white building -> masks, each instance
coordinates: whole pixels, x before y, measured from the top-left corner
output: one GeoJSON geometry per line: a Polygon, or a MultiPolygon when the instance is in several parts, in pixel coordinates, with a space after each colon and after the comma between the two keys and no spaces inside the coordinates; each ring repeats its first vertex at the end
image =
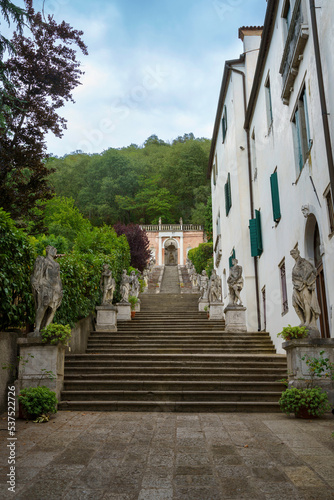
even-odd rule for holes
{"type": "Polygon", "coordinates": [[[319,328],[323,337],[334,336],[334,324],[332,312],[334,301],[334,222],[332,192],[334,184],[333,149],[334,139],[334,95],[332,83],[334,75],[334,57],[331,45],[334,29],[334,10],[330,1],[322,1],[319,9],[314,9],[314,0],[269,0],[263,28],[240,28],[239,36],[243,42],[244,52],[238,60],[226,62],[214,129],[209,166],[212,186],[215,265],[224,282],[229,270],[229,258],[234,252],[244,270],[245,284],[242,294],[247,310],[247,323],[250,330],[268,330],[279,352],[283,352],[277,334],[288,324],[297,325],[299,321],[292,305],[292,288],[291,273],[294,262],[289,251],[297,245],[301,254],[317,266],[317,292],[322,311],[319,328]]]}

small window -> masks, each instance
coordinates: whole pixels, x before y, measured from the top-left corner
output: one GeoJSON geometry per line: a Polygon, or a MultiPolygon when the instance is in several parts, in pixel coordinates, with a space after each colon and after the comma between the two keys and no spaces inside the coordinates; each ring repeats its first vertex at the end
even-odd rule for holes
{"type": "Polygon", "coordinates": [[[334,233],[334,215],[333,200],[331,191],[329,186],[324,195],[326,199],[327,209],[329,224],[330,234],[334,233]]]}
{"type": "Polygon", "coordinates": [[[261,216],[259,210],[255,210],[255,218],[249,220],[250,239],[251,249],[251,256],[253,257],[260,256],[263,251],[262,237],[261,222],[261,216]]]}
{"type": "Polygon", "coordinates": [[[265,85],[266,106],[267,120],[268,129],[271,127],[273,120],[272,101],[271,94],[270,80],[270,77],[268,75],[265,85]]]}
{"type": "Polygon", "coordinates": [[[218,175],[218,169],[217,154],[215,154],[215,157],[213,167],[213,183],[215,187],[218,175]]]}
{"type": "Polygon", "coordinates": [[[301,171],[306,161],[310,149],[312,144],[310,133],[307,105],[307,103],[305,84],[297,102],[295,112],[292,120],[295,143],[296,158],[298,169],[298,173],[301,171]]]}
{"type": "Polygon", "coordinates": [[[226,135],[227,129],[227,112],[226,105],[224,105],[224,107],[222,119],[222,141],[224,144],[226,135]]]}
{"type": "Polygon", "coordinates": [[[292,14],[292,10],[290,0],[286,0],[284,4],[283,10],[282,13],[282,17],[284,21],[285,25],[285,30],[286,38],[290,27],[292,14]]]}
{"type": "Polygon", "coordinates": [[[282,315],[286,314],[288,311],[288,298],[287,293],[286,278],[285,259],[283,259],[281,263],[279,265],[280,278],[281,288],[282,308],[282,315]]]}
{"type": "Polygon", "coordinates": [[[225,195],[225,202],[226,216],[228,216],[230,210],[232,205],[231,192],[231,188],[230,173],[228,173],[228,177],[224,187],[225,195]]]}

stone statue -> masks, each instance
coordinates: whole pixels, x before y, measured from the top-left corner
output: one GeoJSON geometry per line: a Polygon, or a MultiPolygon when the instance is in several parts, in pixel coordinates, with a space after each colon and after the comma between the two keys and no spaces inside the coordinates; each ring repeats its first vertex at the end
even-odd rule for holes
{"type": "Polygon", "coordinates": [[[145,268],[143,272],[143,275],[144,285],[146,289],[148,287],[149,273],[149,269],[145,268]]]}
{"type": "Polygon", "coordinates": [[[242,266],[238,265],[238,261],[235,257],[232,261],[232,265],[229,276],[227,280],[227,283],[229,287],[229,305],[235,305],[243,306],[242,301],[240,295],[240,293],[243,287],[244,281],[242,277],[242,266]]]}
{"type": "Polygon", "coordinates": [[[116,285],[114,278],[112,276],[112,272],[110,269],[108,264],[104,264],[101,278],[100,282],[100,286],[102,293],[103,291],[102,305],[112,304],[114,291],[115,291],[116,285]]]}
{"type": "Polygon", "coordinates": [[[290,255],[295,259],[295,264],[292,271],[293,292],[292,299],[292,303],[301,322],[301,326],[305,326],[315,330],[318,330],[316,322],[321,313],[315,290],[317,273],[316,268],[308,261],[300,256],[300,253],[298,249],[294,249],[290,251],[290,255]]]}
{"type": "Polygon", "coordinates": [[[121,297],[121,303],[128,303],[130,288],[130,276],[127,275],[127,271],[125,270],[123,270],[121,281],[120,289],[121,297]]]}
{"type": "Polygon", "coordinates": [[[221,280],[219,276],[217,275],[216,270],[213,270],[210,278],[209,285],[209,299],[210,303],[222,302],[222,293],[221,280]]]}
{"type": "Polygon", "coordinates": [[[200,295],[201,293],[200,301],[201,299],[206,300],[208,300],[208,291],[209,293],[208,287],[209,283],[209,279],[205,270],[203,270],[200,276],[200,295]]]}
{"type": "Polygon", "coordinates": [[[135,271],[131,271],[130,278],[129,283],[130,281],[130,290],[129,294],[138,298],[138,297],[140,290],[140,285],[139,280],[137,276],[135,271]]]}
{"type": "Polygon", "coordinates": [[[35,331],[27,335],[30,337],[38,337],[41,329],[52,323],[56,311],[59,307],[61,303],[63,294],[62,285],[60,275],[60,265],[54,259],[57,254],[57,249],[51,246],[46,246],[46,257],[38,256],[35,262],[33,273],[31,277],[31,282],[35,305],[36,316],[35,317],[35,331]]]}
{"type": "Polygon", "coordinates": [[[189,267],[189,273],[193,288],[199,287],[198,286],[198,275],[194,266],[193,265],[190,269],[189,267]]]}
{"type": "Polygon", "coordinates": [[[186,259],[186,267],[188,271],[189,273],[189,271],[193,265],[191,260],[190,260],[188,256],[186,259]]]}

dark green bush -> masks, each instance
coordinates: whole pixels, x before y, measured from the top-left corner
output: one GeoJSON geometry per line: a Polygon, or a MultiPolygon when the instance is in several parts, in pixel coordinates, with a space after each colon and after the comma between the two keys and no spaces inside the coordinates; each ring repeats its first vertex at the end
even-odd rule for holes
{"type": "Polygon", "coordinates": [[[34,261],[36,256],[33,248],[24,232],[16,227],[14,222],[4,210],[0,207],[0,302],[1,306],[0,311],[0,330],[10,327],[20,327],[26,323],[30,323],[33,321],[34,313],[33,297],[31,292],[30,277],[33,271],[34,261]]]}
{"type": "Polygon", "coordinates": [[[196,248],[189,250],[188,255],[189,259],[191,260],[195,267],[197,273],[199,274],[208,267],[207,271],[212,270],[212,263],[209,263],[213,257],[213,242],[203,243],[196,248]]]}
{"type": "Polygon", "coordinates": [[[324,414],[325,412],[330,410],[327,393],[317,386],[317,387],[301,389],[293,387],[284,391],[279,401],[280,409],[288,415],[291,413],[297,414],[301,409],[307,408],[309,414],[316,417],[324,414]]]}
{"type": "Polygon", "coordinates": [[[43,415],[47,415],[52,414],[57,412],[57,403],[58,403],[55,392],[44,386],[40,386],[36,387],[30,387],[21,389],[18,399],[22,405],[25,413],[28,418],[34,419],[43,415]]]}
{"type": "Polygon", "coordinates": [[[46,327],[44,327],[41,331],[42,342],[47,343],[54,345],[60,344],[67,345],[67,344],[71,337],[71,329],[69,325],[63,325],[55,323],[51,323],[46,327]]]}

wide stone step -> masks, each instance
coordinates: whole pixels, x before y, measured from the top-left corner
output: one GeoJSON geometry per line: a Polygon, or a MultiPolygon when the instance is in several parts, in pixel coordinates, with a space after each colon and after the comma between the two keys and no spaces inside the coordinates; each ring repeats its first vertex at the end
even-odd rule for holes
{"type": "MultiPolygon", "coordinates": [[[[245,348],[244,346],[217,348],[216,347],[211,349],[206,347],[204,348],[184,348],[180,347],[170,348],[166,347],[156,348],[142,348],[138,347],[133,350],[134,352],[144,354],[195,354],[195,353],[199,354],[220,353],[218,352],[224,353],[228,352],[233,353],[240,353],[244,352],[245,348]]],[[[121,347],[117,349],[113,348],[107,349],[109,348],[88,348],[87,353],[105,354],[109,353],[111,354],[116,352],[125,354],[129,352],[129,348],[121,347]]],[[[275,351],[274,347],[252,347],[248,346],[246,350],[250,353],[274,353],[275,351]]]]}
{"type": "Polygon", "coordinates": [[[165,390],[161,391],[157,390],[144,391],[140,390],[135,391],[127,390],[113,390],[107,391],[96,390],[91,391],[87,390],[79,391],[64,390],[62,394],[62,401],[77,401],[84,400],[97,401],[101,400],[108,401],[179,401],[214,401],[218,402],[225,401],[245,401],[249,402],[260,401],[267,401],[277,402],[281,396],[281,392],[273,392],[247,391],[244,392],[240,391],[233,392],[227,391],[175,391],[165,390]]]}
{"type": "Polygon", "coordinates": [[[254,367],[259,365],[272,367],[277,365],[286,366],[286,357],[283,355],[272,354],[260,355],[247,355],[238,353],[233,355],[221,354],[197,355],[185,354],[155,354],[145,355],[136,353],[124,354],[115,353],[111,354],[72,354],[65,357],[65,362],[72,361],[87,363],[118,363],[122,364],[127,363],[138,363],[153,366],[152,363],[165,364],[173,364],[178,363],[197,364],[203,366],[210,364],[215,363],[219,366],[237,366],[235,365],[254,367]]]}
{"type": "Polygon", "coordinates": [[[112,369],[100,368],[91,369],[88,367],[77,369],[65,369],[66,381],[99,380],[150,380],[179,381],[203,381],[236,382],[276,382],[286,376],[286,372],[276,372],[272,374],[265,373],[247,374],[238,373],[230,374],[215,372],[211,373],[200,371],[200,373],[190,372],[183,373],[176,371],[175,373],[160,371],[151,373],[148,369],[146,372],[129,372],[121,370],[118,372],[112,369]]]}
{"type": "Polygon", "coordinates": [[[187,401],[168,401],[101,401],[61,401],[59,404],[59,410],[76,411],[110,411],[133,412],[187,412],[191,413],[196,412],[245,412],[249,413],[268,412],[280,412],[279,404],[275,401],[258,401],[254,402],[242,401],[229,401],[221,402],[195,401],[191,402],[187,401]]]}

